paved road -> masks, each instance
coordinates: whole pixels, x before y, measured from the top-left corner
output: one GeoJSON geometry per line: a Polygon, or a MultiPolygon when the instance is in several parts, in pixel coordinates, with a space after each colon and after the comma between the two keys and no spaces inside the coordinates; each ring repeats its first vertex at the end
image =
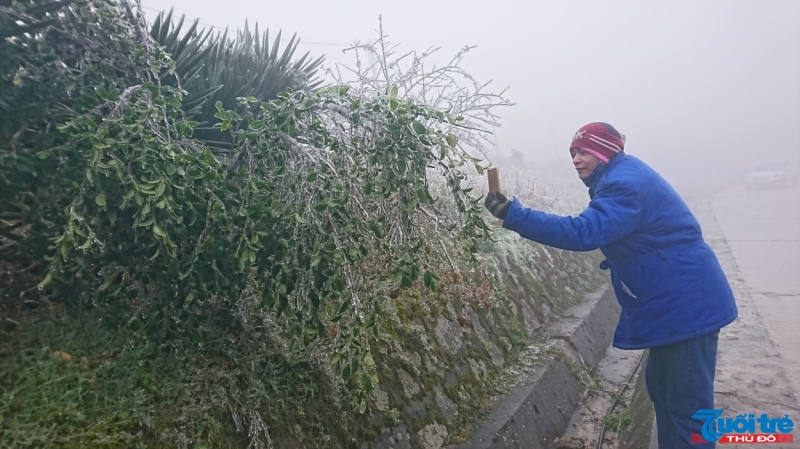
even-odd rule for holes
{"type": "MultiPolygon", "coordinates": [[[[698,200],[691,205],[703,228],[704,236],[717,255],[734,291],[740,318],[721,330],[715,384],[715,407],[726,410],[725,417],[735,417],[740,414],[767,413],[773,418],[787,414],[798,424],[800,416],[800,336],[797,322],[800,317],[800,289],[797,284],[800,273],[800,188],[749,192],[744,189],[733,189],[718,195],[712,200],[698,200]]],[[[795,444],[769,445],[777,449],[800,448],[796,423],[794,432],[795,444]]],[[[763,446],[742,444],[735,447],[743,449],[757,448],[763,446]]]]}
{"type": "MultiPolygon", "coordinates": [[[[800,185],[789,188],[748,191],[743,188],[733,189],[717,195],[712,202],[714,214],[734,257],[753,303],[784,366],[788,381],[796,399],[800,399],[800,185]]],[[[794,419],[800,424],[800,415],[794,419]]]]}

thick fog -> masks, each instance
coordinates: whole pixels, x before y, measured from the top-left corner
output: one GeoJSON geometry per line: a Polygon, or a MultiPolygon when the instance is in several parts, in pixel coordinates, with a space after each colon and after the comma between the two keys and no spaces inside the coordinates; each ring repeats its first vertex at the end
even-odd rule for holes
{"type": "Polygon", "coordinates": [[[282,29],[286,38],[297,32],[302,41],[298,54],[326,55],[326,66],[354,60],[340,51],[354,42],[377,38],[378,16],[383,15],[384,31],[392,42],[401,44],[400,50],[419,50],[440,45],[438,60],[444,62],[464,45],[475,45],[463,64],[478,80],[491,81],[497,92],[508,86],[507,97],[517,105],[500,110],[502,125],[495,138],[499,154],[508,155],[513,148],[523,155],[525,166],[572,176],[567,146],[576,129],[590,121],[607,121],[627,135],[627,150],[658,169],[683,193],[694,195],[741,183],[746,172],[757,161],[779,158],[800,162],[800,2],[795,0],[642,1],[540,1],[518,2],[427,1],[380,2],[357,0],[336,2],[317,0],[220,2],[208,0],[144,0],[143,5],[149,20],[155,17],[156,11],[175,7],[175,12],[219,28],[242,28],[246,20],[274,33],[282,29]]]}

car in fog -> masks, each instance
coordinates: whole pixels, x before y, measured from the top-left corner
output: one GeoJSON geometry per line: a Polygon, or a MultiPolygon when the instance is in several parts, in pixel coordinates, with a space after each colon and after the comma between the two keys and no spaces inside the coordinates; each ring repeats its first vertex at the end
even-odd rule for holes
{"type": "Polygon", "coordinates": [[[781,160],[763,161],[753,167],[746,176],[746,184],[748,189],[752,189],[762,187],[777,187],[793,185],[797,183],[798,179],[798,171],[796,167],[785,161],[781,160]]]}

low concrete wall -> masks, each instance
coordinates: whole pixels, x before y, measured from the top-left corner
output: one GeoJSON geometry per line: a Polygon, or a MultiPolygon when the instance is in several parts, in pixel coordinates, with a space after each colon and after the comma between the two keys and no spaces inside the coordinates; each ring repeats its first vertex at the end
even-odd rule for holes
{"type": "Polygon", "coordinates": [[[611,342],[619,311],[619,307],[610,285],[589,296],[587,301],[572,308],[562,317],[554,321],[548,330],[549,338],[564,343],[554,345],[555,350],[548,361],[531,369],[519,385],[497,399],[490,415],[474,432],[471,440],[456,448],[461,449],[485,449],[516,448],[549,449],[557,436],[563,434],[571,416],[580,403],[583,391],[579,377],[582,370],[594,370],[611,342]]]}
{"type": "Polygon", "coordinates": [[[589,369],[595,369],[613,339],[613,335],[619,318],[620,306],[616,299],[612,288],[608,285],[597,292],[589,295],[586,302],[576,305],[560,318],[551,323],[548,334],[552,338],[561,339],[569,343],[570,348],[576,352],[589,369]]]}
{"type": "Polygon", "coordinates": [[[580,400],[580,385],[577,378],[562,357],[557,356],[552,362],[537,368],[530,376],[527,383],[515,389],[502,400],[490,417],[474,434],[473,439],[465,445],[459,446],[460,449],[509,448],[547,448],[560,430],[564,427],[571,411],[580,400]]]}
{"type": "Polygon", "coordinates": [[[625,434],[621,436],[618,449],[643,449],[650,447],[651,436],[655,415],[652,401],[651,401],[647,392],[644,371],[649,353],[645,351],[639,370],[630,404],[630,409],[632,420],[625,434]]]}

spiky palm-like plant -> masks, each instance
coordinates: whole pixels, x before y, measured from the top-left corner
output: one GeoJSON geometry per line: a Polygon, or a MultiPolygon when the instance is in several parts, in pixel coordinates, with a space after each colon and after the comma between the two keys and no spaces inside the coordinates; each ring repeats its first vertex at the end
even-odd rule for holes
{"type": "Polygon", "coordinates": [[[252,33],[247,25],[233,38],[228,38],[228,32],[214,34],[212,30],[198,30],[198,19],[184,32],[184,17],[173,23],[171,11],[157,16],[151,27],[151,35],[176,61],[176,76],[166,74],[162,82],[175,85],[179,84],[190,93],[185,106],[188,115],[202,124],[195,132],[195,137],[205,141],[219,154],[226,154],[230,135],[213,128],[217,109],[214,104],[219,100],[225,109],[236,108],[237,98],[252,96],[264,101],[276,98],[279,93],[287,89],[313,89],[322,83],[314,77],[324,57],[311,59],[307,53],[297,60],[292,60],[300,39],[294,35],[284,49],[280,52],[281,32],[276,36],[273,43],[269,45],[269,30],[260,35],[257,24],[252,33]]]}

